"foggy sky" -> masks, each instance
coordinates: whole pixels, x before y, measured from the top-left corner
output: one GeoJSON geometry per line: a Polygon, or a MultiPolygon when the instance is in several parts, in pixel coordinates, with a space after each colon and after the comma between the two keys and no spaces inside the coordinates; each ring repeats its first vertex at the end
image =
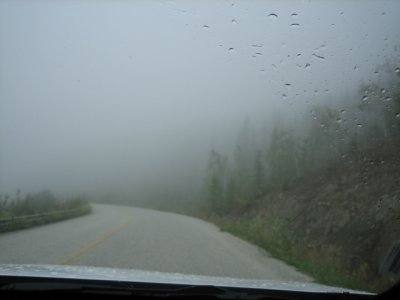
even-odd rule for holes
{"type": "Polygon", "coordinates": [[[13,193],[19,188],[26,192],[49,188],[59,193],[75,193],[109,186],[128,187],[154,181],[172,183],[200,179],[210,148],[227,149],[235,142],[235,135],[246,117],[263,126],[270,126],[278,117],[290,122],[303,116],[313,103],[331,101],[351,93],[363,82],[373,79],[375,68],[393,55],[393,50],[400,40],[399,1],[188,1],[0,1],[0,194],[13,193]]]}

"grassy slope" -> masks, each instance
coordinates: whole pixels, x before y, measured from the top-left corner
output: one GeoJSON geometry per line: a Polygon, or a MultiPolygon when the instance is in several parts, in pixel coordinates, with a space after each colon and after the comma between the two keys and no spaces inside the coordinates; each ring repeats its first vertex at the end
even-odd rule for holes
{"type": "Polygon", "coordinates": [[[382,291],[400,279],[398,277],[379,274],[379,267],[393,241],[400,238],[400,159],[397,152],[400,147],[400,140],[394,140],[380,144],[348,157],[333,169],[323,171],[305,179],[301,179],[288,191],[270,193],[247,207],[223,218],[215,216],[208,218],[225,230],[250,241],[264,248],[277,258],[281,259],[314,277],[319,282],[326,284],[370,291],[382,291]]]}

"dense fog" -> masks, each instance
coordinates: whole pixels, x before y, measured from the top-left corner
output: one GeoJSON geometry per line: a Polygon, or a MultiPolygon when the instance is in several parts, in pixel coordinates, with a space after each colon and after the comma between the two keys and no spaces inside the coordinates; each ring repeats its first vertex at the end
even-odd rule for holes
{"type": "MultiPolygon", "coordinates": [[[[399,1],[231,1],[4,1],[0,1],[0,194],[28,193],[48,189],[59,195],[89,195],[96,201],[114,201],[152,197],[189,197],[202,188],[211,149],[232,160],[243,127],[254,141],[254,153],[266,151],[276,126],[287,129],[298,137],[306,136],[315,114],[315,105],[341,110],[355,109],[365,90],[375,85],[394,93],[391,87],[399,77],[399,1]]],[[[351,132],[366,124],[349,113],[345,132],[351,132]]]]}

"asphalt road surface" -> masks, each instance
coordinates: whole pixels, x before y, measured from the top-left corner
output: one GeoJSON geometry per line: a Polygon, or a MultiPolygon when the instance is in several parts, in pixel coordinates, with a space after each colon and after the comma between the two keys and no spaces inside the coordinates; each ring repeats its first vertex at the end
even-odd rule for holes
{"type": "Polygon", "coordinates": [[[73,219],[23,230],[0,234],[0,263],[22,263],[79,265],[135,269],[190,274],[243,278],[310,282],[312,279],[280,261],[271,257],[264,251],[255,246],[219,230],[216,226],[195,218],[169,213],[137,208],[97,204],[92,206],[94,213],[73,219]]]}

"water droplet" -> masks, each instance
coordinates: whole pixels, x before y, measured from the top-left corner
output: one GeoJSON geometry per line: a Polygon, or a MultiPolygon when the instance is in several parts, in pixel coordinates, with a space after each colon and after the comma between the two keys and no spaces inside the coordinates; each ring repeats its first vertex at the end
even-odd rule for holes
{"type": "Polygon", "coordinates": [[[278,15],[274,13],[270,13],[268,16],[270,19],[275,20],[278,18],[278,15]]]}
{"type": "Polygon", "coordinates": [[[305,69],[308,70],[312,67],[311,66],[308,62],[305,66],[305,69]]]}
{"type": "Polygon", "coordinates": [[[381,15],[384,16],[386,15],[386,12],[382,12],[381,15]]]}
{"type": "Polygon", "coordinates": [[[385,100],[386,101],[388,102],[392,100],[392,98],[390,97],[386,97],[385,100]]]}
{"type": "Polygon", "coordinates": [[[289,25],[291,26],[289,27],[293,28],[297,28],[301,25],[298,23],[293,23],[289,25]]]}
{"type": "Polygon", "coordinates": [[[285,83],[285,86],[290,87],[292,85],[289,83],[285,83]]]}
{"type": "Polygon", "coordinates": [[[296,56],[297,57],[299,57],[303,54],[300,53],[299,52],[296,56]]]}
{"type": "Polygon", "coordinates": [[[387,92],[386,91],[385,88],[381,88],[380,92],[383,94],[387,92]]]}
{"type": "Polygon", "coordinates": [[[234,19],[232,19],[231,22],[233,24],[237,24],[237,21],[234,19]]]}
{"type": "Polygon", "coordinates": [[[258,48],[263,47],[263,44],[252,44],[251,47],[254,47],[258,48]]]}
{"type": "Polygon", "coordinates": [[[283,92],[282,96],[285,100],[287,97],[288,96],[284,93],[283,92]]]}
{"type": "Polygon", "coordinates": [[[203,25],[202,27],[203,29],[207,29],[207,30],[211,27],[208,25],[203,25]]]}
{"type": "Polygon", "coordinates": [[[342,109],[340,112],[343,114],[346,113],[346,110],[342,109]]]}
{"type": "Polygon", "coordinates": [[[400,118],[400,113],[396,113],[395,117],[396,115],[396,118],[400,118]]]}
{"type": "Polygon", "coordinates": [[[359,67],[355,65],[353,68],[355,70],[359,69],[357,68],[359,67]]]}
{"type": "Polygon", "coordinates": [[[340,12],[340,15],[343,16],[344,14],[344,12],[340,12]]]}
{"type": "Polygon", "coordinates": [[[325,60],[325,57],[321,56],[322,55],[318,55],[314,53],[313,52],[312,56],[321,60],[325,60]]]}
{"type": "Polygon", "coordinates": [[[229,52],[233,52],[234,50],[233,46],[232,48],[231,46],[228,50],[229,52]]]}
{"type": "Polygon", "coordinates": [[[264,55],[260,52],[256,52],[258,53],[255,53],[255,55],[260,56],[264,55]]]}
{"type": "Polygon", "coordinates": [[[342,123],[342,119],[340,118],[338,118],[336,119],[337,123],[342,123]]]}
{"type": "Polygon", "coordinates": [[[293,13],[292,12],[291,17],[297,17],[299,15],[297,13],[293,13]]]}
{"type": "Polygon", "coordinates": [[[368,96],[366,95],[362,97],[362,101],[367,101],[368,100],[368,96]]]}
{"type": "Polygon", "coordinates": [[[395,73],[399,73],[400,72],[400,68],[396,68],[395,71],[395,73]]]}
{"type": "Polygon", "coordinates": [[[377,71],[374,72],[375,75],[379,75],[379,72],[377,71]]]}
{"type": "Polygon", "coordinates": [[[359,123],[358,122],[357,127],[359,127],[359,128],[363,127],[363,125],[359,123]]]}

